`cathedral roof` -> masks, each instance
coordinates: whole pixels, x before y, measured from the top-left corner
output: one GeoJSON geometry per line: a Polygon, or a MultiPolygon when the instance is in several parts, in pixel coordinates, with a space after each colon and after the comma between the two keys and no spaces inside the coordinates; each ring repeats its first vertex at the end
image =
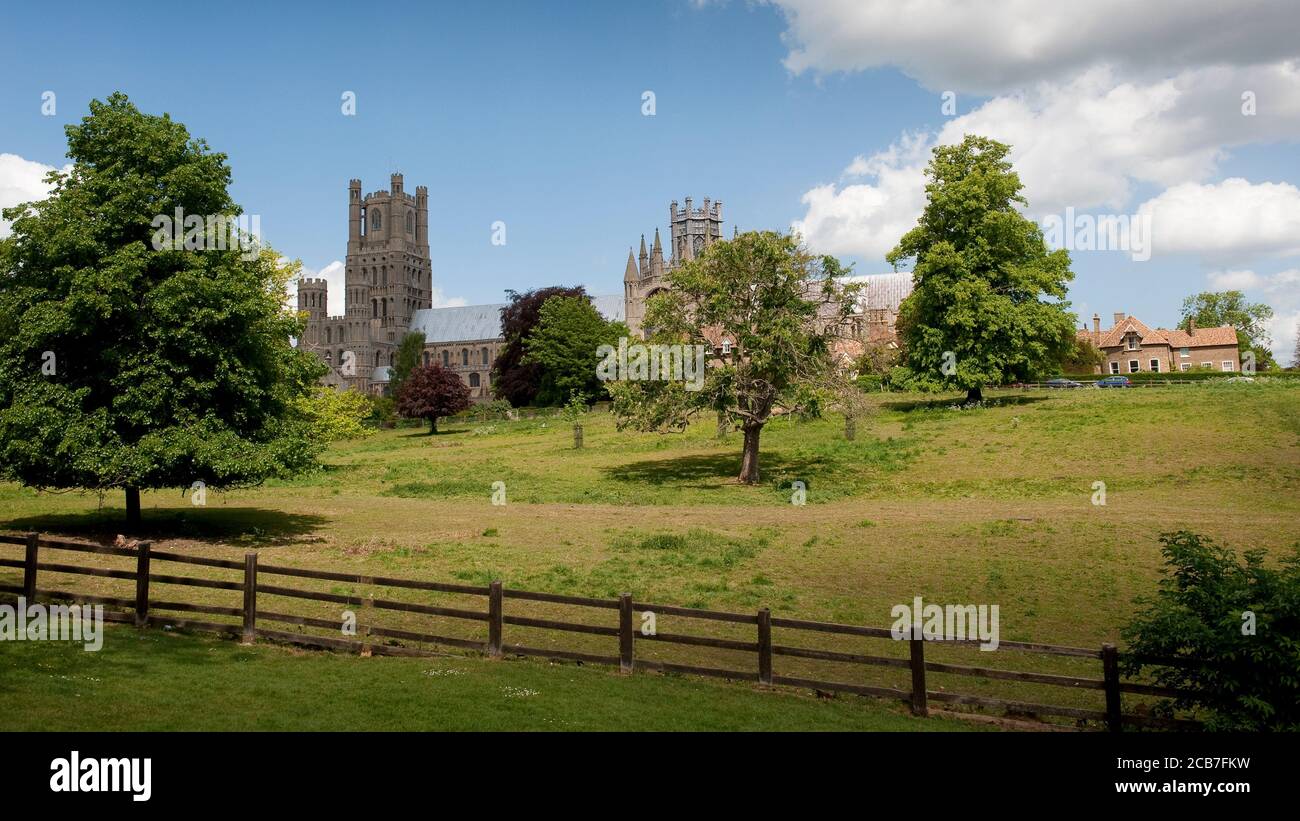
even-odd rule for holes
{"type": "MultiPolygon", "coordinates": [[[[409,331],[424,333],[426,344],[441,344],[453,342],[468,342],[495,339],[502,337],[500,321],[501,309],[507,307],[506,303],[420,309],[413,312],[409,331]]],[[[592,302],[597,311],[608,320],[624,320],[624,299],[622,295],[591,296],[592,302]]]]}

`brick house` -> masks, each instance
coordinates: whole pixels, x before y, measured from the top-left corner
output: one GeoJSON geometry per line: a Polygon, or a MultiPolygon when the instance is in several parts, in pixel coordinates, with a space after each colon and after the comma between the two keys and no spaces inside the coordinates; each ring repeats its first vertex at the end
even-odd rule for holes
{"type": "Polygon", "coordinates": [[[1081,329],[1078,336],[1089,341],[1102,352],[1106,362],[1094,372],[1109,374],[1125,374],[1141,372],[1168,372],[1210,370],[1235,373],[1241,369],[1236,329],[1227,325],[1211,328],[1197,328],[1192,320],[1187,330],[1150,328],[1136,318],[1117,311],[1112,327],[1103,333],[1100,327],[1100,316],[1093,314],[1093,330],[1081,329]]]}

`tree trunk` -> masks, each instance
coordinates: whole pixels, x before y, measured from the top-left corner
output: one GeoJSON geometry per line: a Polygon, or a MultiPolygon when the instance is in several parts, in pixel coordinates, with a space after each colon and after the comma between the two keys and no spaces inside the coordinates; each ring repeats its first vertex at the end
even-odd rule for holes
{"type": "Polygon", "coordinates": [[[978,386],[968,389],[966,404],[978,404],[983,403],[982,388],[978,386]]]}
{"type": "Polygon", "coordinates": [[[759,444],[762,425],[751,425],[747,423],[743,429],[744,436],[743,443],[742,464],[739,479],[742,483],[753,484],[760,482],[759,457],[759,444]]]}
{"type": "Polygon", "coordinates": [[[728,421],[724,412],[718,411],[717,418],[716,439],[725,439],[729,429],[728,421]]]}
{"type": "Polygon", "coordinates": [[[129,529],[137,529],[141,526],[140,488],[132,487],[126,487],[125,492],[127,525],[129,529]]]}
{"type": "Polygon", "coordinates": [[[431,427],[428,435],[432,436],[437,433],[437,417],[432,415],[429,419],[431,427]]]}
{"type": "Polygon", "coordinates": [[[852,442],[855,438],[856,430],[856,417],[850,414],[845,414],[845,439],[852,442]]]}
{"type": "Polygon", "coordinates": [[[574,438],[574,449],[580,449],[583,447],[583,427],[579,424],[574,424],[573,428],[574,438]]]}

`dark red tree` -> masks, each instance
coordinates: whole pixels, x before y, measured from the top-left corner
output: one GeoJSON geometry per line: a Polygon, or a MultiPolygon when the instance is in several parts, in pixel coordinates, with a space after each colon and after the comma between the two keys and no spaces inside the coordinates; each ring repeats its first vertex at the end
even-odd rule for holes
{"type": "Polygon", "coordinates": [[[404,417],[426,419],[431,423],[430,435],[437,433],[437,418],[453,415],[471,406],[470,389],[455,372],[435,363],[430,365],[413,368],[401,385],[396,398],[398,411],[404,417]]]}
{"type": "Polygon", "coordinates": [[[501,328],[505,342],[494,363],[492,383],[495,397],[509,401],[515,407],[530,405],[539,394],[542,372],[539,364],[523,364],[524,341],[539,323],[541,306],[552,296],[572,297],[586,295],[584,286],[552,286],[523,292],[507,291],[511,303],[501,309],[501,328]]]}

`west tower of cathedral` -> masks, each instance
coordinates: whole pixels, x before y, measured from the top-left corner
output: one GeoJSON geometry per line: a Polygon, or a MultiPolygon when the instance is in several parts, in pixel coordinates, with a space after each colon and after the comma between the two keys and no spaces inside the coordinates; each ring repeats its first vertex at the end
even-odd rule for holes
{"type": "Polygon", "coordinates": [[[635,256],[630,248],[624,275],[624,311],[626,324],[634,335],[642,337],[646,299],[667,286],[666,277],[667,272],[700,254],[705,247],[722,238],[722,202],[704,198],[703,208],[695,209],[691,197],[684,199],[685,208],[680,208],[675,200],[669,205],[669,260],[665,261],[659,230],[655,228],[652,248],[648,252],[645,235],[641,236],[639,256],[635,256]]]}

